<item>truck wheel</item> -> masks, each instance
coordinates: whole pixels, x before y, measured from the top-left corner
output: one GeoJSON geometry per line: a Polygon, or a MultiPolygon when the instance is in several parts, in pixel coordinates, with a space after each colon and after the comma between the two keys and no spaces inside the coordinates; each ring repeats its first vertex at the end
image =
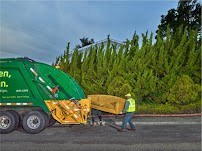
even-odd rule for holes
{"type": "Polygon", "coordinates": [[[44,129],[47,127],[48,127],[49,123],[49,117],[47,113],[42,110],[38,109],[35,109],[35,111],[38,111],[42,113],[43,115],[44,113],[45,121],[45,125],[46,125],[44,129]]]}
{"type": "Polygon", "coordinates": [[[36,110],[31,111],[27,112],[23,118],[23,120],[22,124],[25,131],[31,134],[35,134],[40,132],[41,131],[46,128],[46,123],[48,122],[47,119],[48,119],[46,115],[42,111],[36,110]]]}
{"type": "Polygon", "coordinates": [[[14,130],[18,129],[18,128],[20,124],[20,116],[16,111],[12,110],[6,110],[9,111],[12,115],[13,113],[13,115],[15,119],[15,126],[14,130]]]}
{"type": "Polygon", "coordinates": [[[11,113],[13,112],[7,111],[1,111],[0,114],[0,133],[3,134],[9,133],[13,131],[14,130],[15,130],[16,123],[15,116],[11,113]]]}

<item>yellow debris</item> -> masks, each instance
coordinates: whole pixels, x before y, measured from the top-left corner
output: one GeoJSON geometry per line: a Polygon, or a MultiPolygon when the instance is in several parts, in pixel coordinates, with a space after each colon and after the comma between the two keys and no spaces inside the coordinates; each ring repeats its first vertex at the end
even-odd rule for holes
{"type": "Polygon", "coordinates": [[[92,108],[106,112],[112,113],[115,114],[120,114],[124,108],[125,103],[125,99],[119,97],[108,95],[88,95],[89,98],[91,98],[91,106],[92,108]]]}

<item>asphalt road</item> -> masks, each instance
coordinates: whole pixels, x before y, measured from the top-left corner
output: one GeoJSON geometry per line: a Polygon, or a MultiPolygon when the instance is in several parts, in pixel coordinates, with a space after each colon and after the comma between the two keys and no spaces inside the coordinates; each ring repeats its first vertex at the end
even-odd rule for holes
{"type": "Polygon", "coordinates": [[[56,124],[51,127],[46,129],[38,134],[28,134],[24,132],[22,128],[9,134],[4,134],[0,135],[0,151],[95,151],[134,151],[179,151],[201,151],[201,117],[182,117],[178,118],[170,117],[156,117],[148,118],[149,117],[140,118],[142,117],[134,118],[134,122],[136,125],[136,131],[119,132],[114,128],[109,125],[115,123],[119,125],[121,124],[121,118],[115,118],[113,117],[104,119],[106,125],[102,126],[78,125],[71,126],[67,126],[56,124]]]}

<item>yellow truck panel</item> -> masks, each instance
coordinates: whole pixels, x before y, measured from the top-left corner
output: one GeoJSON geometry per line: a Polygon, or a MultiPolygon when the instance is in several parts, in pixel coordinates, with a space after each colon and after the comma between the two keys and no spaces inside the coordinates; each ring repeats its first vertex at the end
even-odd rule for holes
{"type": "Polygon", "coordinates": [[[90,100],[88,97],[87,99],[83,99],[77,102],[75,102],[67,100],[59,100],[55,101],[51,100],[45,100],[45,102],[53,117],[56,120],[62,124],[81,124],[79,123],[86,124],[87,122],[88,114],[90,110],[91,105],[90,100]]]}

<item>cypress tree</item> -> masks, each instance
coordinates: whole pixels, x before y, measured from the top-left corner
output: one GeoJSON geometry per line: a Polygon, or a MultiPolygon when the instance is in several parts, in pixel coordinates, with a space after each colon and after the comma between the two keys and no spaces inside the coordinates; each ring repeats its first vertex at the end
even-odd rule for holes
{"type": "Polygon", "coordinates": [[[86,94],[91,94],[87,91],[89,90],[89,85],[85,83],[88,83],[85,81],[89,79],[87,78],[88,64],[88,60],[87,49],[84,54],[83,61],[81,67],[81,85],[83,89],[86,94]]]}
{"type": "Polygon", "coordinates": [[[82,72],[82,76],[81,83],[84,88],[85,89],[87,94],[92,94],[96,93],[94,89],[94,88],[96,84],[95,78],[96,76],[95,67],[97,51],[95,48],[91,47],[89,55],[87,55],[87,51],[86,51],[84,56],[84,60],[81,66],[82,72]]]}
{"type": "Polygon", "coordinates": [[[70,65],[69,75],[73,77],[80,85],[81,81],[81,70],[79,68],[79,64],[78,63],[82,61],[78,59],[81,59],[78,57],[79,55],[78,49],[75,49],[73,53],[72,59],[70,65]]]}
{"type": "Polygon", "coordinates": [[[64,53],[64,67],[63,71],[67,73],[69,72],[69,68],[70,60],[69,61],[70,57],[69,51],[70,49],[70,43],[68,43],[66,47],[66,49],[64,53]]]}
{"type": "Polygon", "coordinates": [[[83,89],[86,94],[108,94],[122,97],[129,92],[136,95],[140,100],[145,103],[168,104],[180,106],[181,105],[186,105],[190,103],[195,103],[200,100],[200,95],[199,86],[201,82],[201,37],[197,37],[197,31],[193,31],[180,27],[175,32],[171,32],[168,25],[165,39],[161,37],[159,32],[155,43],[152,42],[153,34],[148,35],[148,31],[146,34],[142,34],[143,41],[141,47],[139,47],[138,42],[139,37],[135,34],[131,41],[127,40],[125,45],[121,46],[119,49],[115,46],[110,46],[110,39],[108,39],[106,50],[104,50],[104,46],[91,48],[90,53],[85,52],[84,57],[83,54],[78,53],[78,49],[74,51],[71,61],[67,62],[69,48],[65,51],[63,56],[57,56],[55,64],[61,64],[66,71],[81,84],[83,89]],[[184,91],[188,94],[183,95],[184,91]]]}
{"type": "Polygon", "coordinates": [[[200,90],[200,86],[198,84],[194,84],[193,80],[187,75],[181,75],[180,77],[179,75],[175,83],[172,87],[169,92],[168,98],[169,102],[175,105],[186,105],[194,102],[197,101],[197,97],[200,90]]]}
{"type": "Polygon", "coordinates": [[[96,78],[95,76],[96,80],[95,90],[97,93],[98,94],[106,94],[106,86],[105,86],[108,75],[106,73],[106,69],[105,71],[103,66],[104,52],[104,45],[102,45],[102,46],[98,48],[97,58],[96,67],[96,78]]]}

